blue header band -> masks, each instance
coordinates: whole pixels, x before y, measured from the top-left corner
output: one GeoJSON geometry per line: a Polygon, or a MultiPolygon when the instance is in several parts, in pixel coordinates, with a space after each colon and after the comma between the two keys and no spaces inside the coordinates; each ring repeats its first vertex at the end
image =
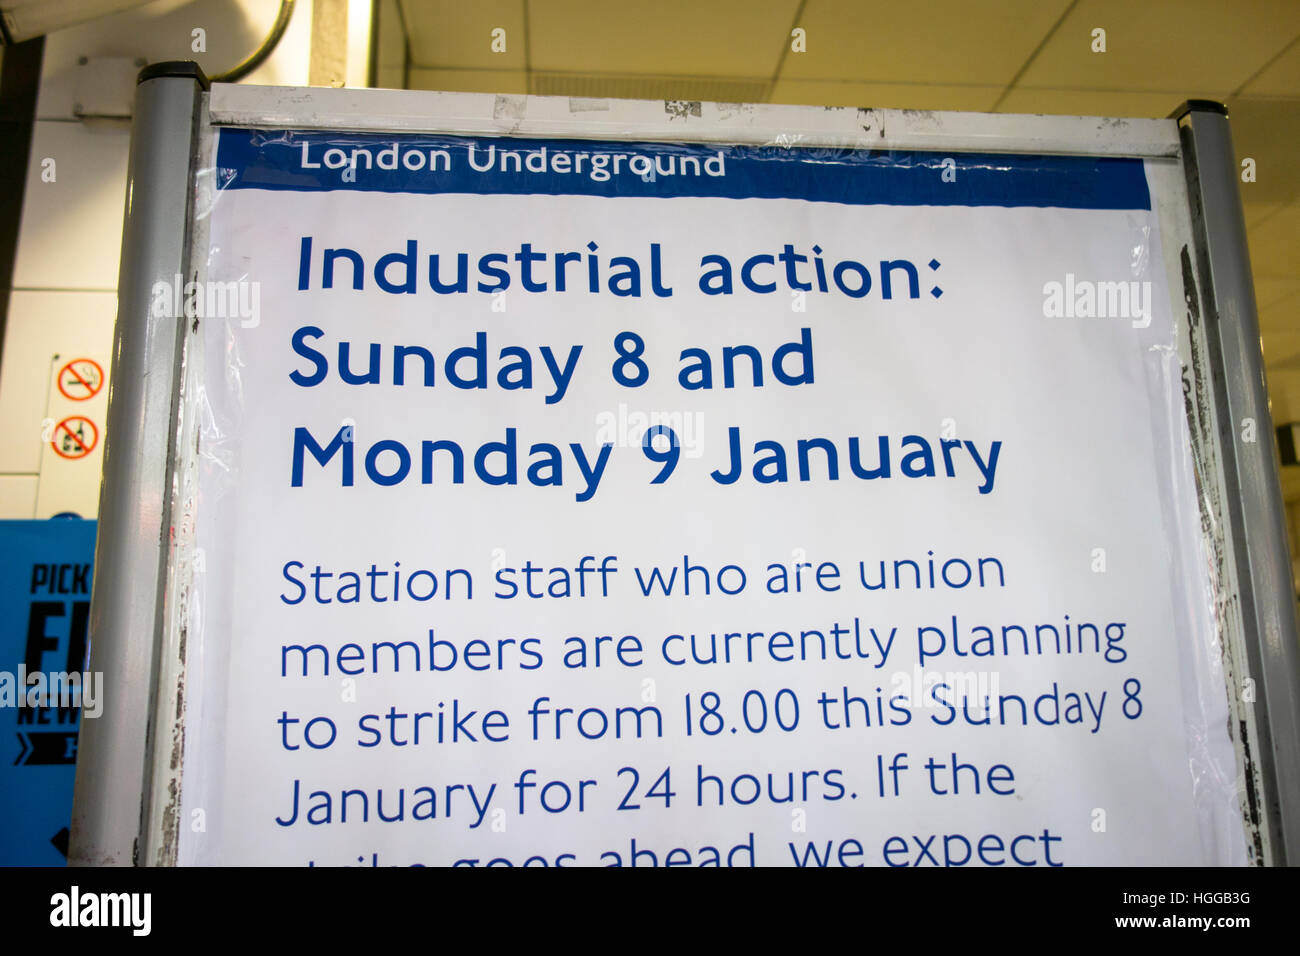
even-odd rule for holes
{"type": "Polygon", "coordinates": [[[1143,161],[1129,158],[1052,157],[1003,154],[904,152],[821,148],[729,146],[392,134],[266,131],[227,128],[220,130],[217,159],[219,188],[313,192],[338,190],[428,194],[532,194],[670,198],[677,197],[784,198],[855,205],[1051,207],[1086,209],[1151,209],[1143,161]]]}

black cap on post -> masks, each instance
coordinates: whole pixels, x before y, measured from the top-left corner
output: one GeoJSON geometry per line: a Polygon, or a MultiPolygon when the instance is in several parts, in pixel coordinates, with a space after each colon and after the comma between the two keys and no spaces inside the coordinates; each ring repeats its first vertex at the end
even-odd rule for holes
{"type": "Polygon", "coordinates": [[[210,82],[200,66],[195,61],[164,61],[148,65],[141,70],[138,76],[137,85],[152,79],[163,77],[189,78],[197,82],[202,89],[206,91],[210,88],[210,82]]]}
{"type": "Polygon", "coordinates": [[[1225,117],[1229,114],[1226,105],[1217,101],[1205,99],[1191,99],[1184,102],[1167,117],[1180,121],[1188,112],[1207,112],[1216,113],[1225,117]]]}

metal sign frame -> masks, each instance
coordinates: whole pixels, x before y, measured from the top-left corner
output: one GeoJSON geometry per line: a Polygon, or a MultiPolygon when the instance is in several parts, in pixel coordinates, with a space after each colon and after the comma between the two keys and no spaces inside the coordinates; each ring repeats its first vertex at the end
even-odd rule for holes
{"type": "Polygon", "coordinates": [[[1233,150],[1226,113],[1218,104],[1190,101],[1167,120],[951,113],[658,101],[622,101],[400,91],[211,86],[193,63],[163,63],[142,71],[136,96],[91,618],[91,670],[103,673],[108,689],[103,716],[82,726],[68,861],[83,865],[170,865],[176,860],[184,729],[187,580],[196,556],[176,544],[192,521],[196,423],[187,403],[186,320],[152,315],[152,287],[177,275],[201,279],[203,267],[192,251],[205,240],[206,222],[195,211],[200,159],[215,127],[403,132],[908,150],[1138,157],[1163,160],[1160,215],[1171,290],[1182,286],[1186,311],[1184,378],[1193,392],[1188,408],[1204,526],[1219,598],[1216,610],[1248,843],[1256,864],[1300,864],[1300,651],[1288,545],[1233,150]],[[1194,400],[1201,428],[1190,420],[1194,400]]]}

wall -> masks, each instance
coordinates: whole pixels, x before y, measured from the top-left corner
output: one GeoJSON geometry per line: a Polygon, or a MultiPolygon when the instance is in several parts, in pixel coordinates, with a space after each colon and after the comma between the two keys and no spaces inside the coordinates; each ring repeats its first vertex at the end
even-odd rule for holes
{"type": "MultiPolygon", "coordinates": [[[[47,35],[0,373],[0,519],[44,517],[70,511],[87,518],[96,516],[108,385],[92,395],[96,363],[106,376],[110,367],[129,140],[129,119],[78,116],[88,110],[127,113],[138,63],[193,58],[210,74],[228,69],[251,53],[268,33],[279,4],[265,0],[163,0],[47,35]],[[60,375],[68,360],[84,360],[60,375]],[[67,430],[57,425],[72,416],[67,430]]],[[[307,84],[313,3],[300,0],[288,29],[271,58],[243,82],[282,85],[307,84]]]]}

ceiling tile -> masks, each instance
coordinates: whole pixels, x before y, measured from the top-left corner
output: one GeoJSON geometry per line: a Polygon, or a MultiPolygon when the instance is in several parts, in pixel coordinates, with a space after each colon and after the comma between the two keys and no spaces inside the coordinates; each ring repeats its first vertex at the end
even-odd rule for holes
{"type": "Polygon", "coordinates": [[[1080,0],[1026,71],[1018,85],[1029,87],[1168,91],[1185,99],[1194,88],[1236,91],[1300,32],[1300,4],[1292,0],[1147,0],[1080,0]],[[1106,53],[1092,53],[1092,31],[1097,28],[1106,30],[1106,53]]]}
{"type": "Polygon", "coordinates": [[[522,70],[445,70],[416,68],[412,67],[409,72],[409,89],[454,92],[471,92],[517,94],[528,93],[528,75],[522,70]]]}
{"type": "Polygon", "coordinates": [[[441,69],[522,69],[525,65],[526,38],[523,0],[476,0],[472,4],[447,0],[401,0],[403,20],[407,29],[412,66],[441,69]],[[492,52],[493,32],[497,28],[504,29],[505,52],[492,52]]]}
{"type": "Polygon", "coordinates": [[[1289,49],[1265,68],[1242,89],[1244,95],[1300,97],[1300,42],[1294,39],[1289,49]]]}
{"type": "Polygon", "coordinates": [[[1295,150],[1300,141],[1300,98],[1280,99],[1265,99],[1241,97],[1227,100],[1234,150],[1239,162],[1248,157],[1255,159],[1255,182],[1241,184],[1243,202],[1268,202],[1288,204],[1300,198],[1300,178],[1295,175],[1295,150]]]}
{"type": "Polygon", "coordinates": [[[399,11],[398,0],[379,0],[376,4],[376,34],[374,48],[374,68],[376,76],[376,85],[382,88],[401,88],[405,79],[407,51],[407,37],[404,24],[399,11]]]}
{"type": "MultiPolygon", "coordinates": [[[[1300,297],[1294,294],[1272,302],[1269,306],[1259,306],[1259,324],[1267,346],[1270,335],[1274,337],[1295,335],[1300,336],[1300,297]]],[[[1300,342],[1294,351],[1300,352],[1300,342]]]]}
{"type": "Polygon", "coordinates": [[[650,3],[614,3],[591,0],[546,0],[527,4],[530,35],[529,64],[531,69],[566,73],[603,72],[630,74],[772,77],[789,40],[791,26],[798,4],[797,0],[654,0],[650,3]]]}
{"type": "Polygon", "coordinates": [[[1255,278],[1254,283],[1257,307],[1262,313],[1274,305],[1291,296],[1300,294],[1300,276],[1288,279],[1267,279],[1255,278]]]}
{"type": "Polygon", "coordinates": [[[1284,204],[1280,202],[1265,202],[1252,200],[1247,189],[1252,184],[1242,183],[1242,198],[1244,218],[1248,230],[1284,208],[1284,204]]]}
{"type": "Polygon", "coordinates": [[[771,83],[768,78],[677,75],[630,75],[607,73],[575,73],[544,71],[535,71],[529,74],[531,92],[538,95],[598,98],[696,100],[726,103],[745,103],[766,102],[771,83]]]}
{"type": "Polygon", "coordinates": [[[1009,91],[998,107],[998,112],[1101,116],[1164,118],[1188,98],[1205,98],[1223,100],[1227,92],[1200,91],[1184,95],[1161,92],[1132,92],[1101,90],[1052,89],[1030,89],[1018,87],[1009,91]]]}
{"type": "Polygon", "coordinates": [[[1295,361],[1300,355],[1300,328],[1292,330],[1281,329],[1262,332],[1261,338],[1266,365],[1278,368],[1280,375],[1292,366],[1299,364],[1295,361]]]}
{"type": "Polygon", "coordinates": [[[1297,264],[1300,258],[1300,204],[1292,204],[1248,232],[1248,244],[1253,273],[1256,278],[1297,278],[1297,264]]]}
{"type": "Polygon", "coordinates": [[[1067,0],[1005,0],[993,9],[963,0],[933,0],[922,5],[901,3],[862,3],[855,0],[808,0],[798,24],[807,31],[807,52],[786,56],[781,79],[831,79],[869,81],[888,84],[907,83],[1008,85],[1068,5],[1067,0]]]}
{"type": "Polygon", "coordinates": [[[988,111],[1002,93],[1002,86],[954,86],[919,84],[880,84],[828,81],[790,80],[782,79],[775,86],[769,99],[775,103],[929,110],[988,111]]]}

